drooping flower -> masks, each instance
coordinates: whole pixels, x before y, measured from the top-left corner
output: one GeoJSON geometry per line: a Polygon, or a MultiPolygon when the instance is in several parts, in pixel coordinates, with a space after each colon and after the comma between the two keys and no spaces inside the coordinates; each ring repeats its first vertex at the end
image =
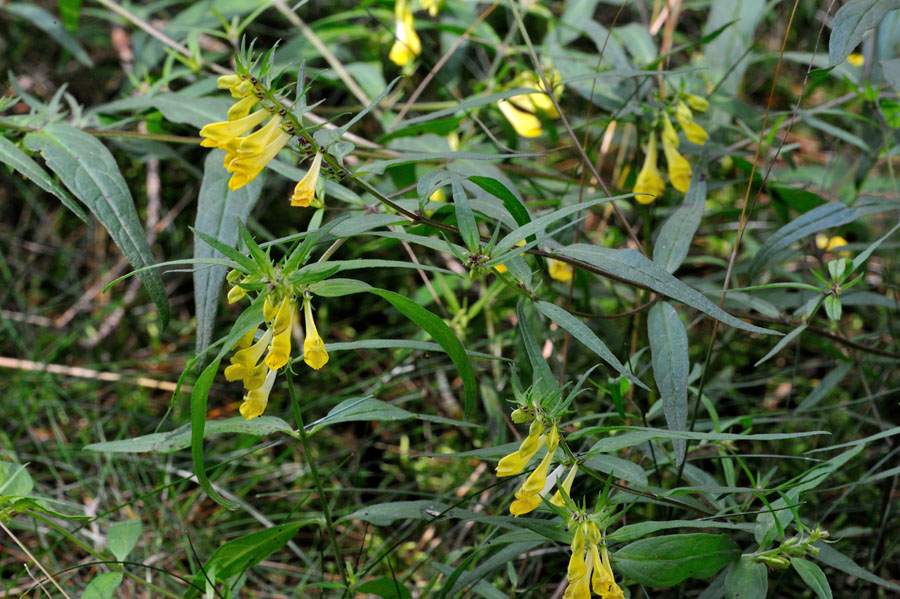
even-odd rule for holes
{"type": "MultiPolygon", "coordinates": [[[[538,448],[542,439],[548,451],[537,467],[527,478],[515,495],[516,500],[510,505],[510,512],[516,517],[531,512],[540,505],[543,497],[551,488],[553,481],[547,482],[550,463],[552,463],[559,441],[559,434],[555,423],[546,435],[540,435],[537,444],[538,448]]],[[[498,476],[500,476],[500,467],[498,463],[498,476]]]]}
{"type": "Polygon", "coordinates": [[[200,136],[204,138],[200,145],[204,147],[216,147],[225,148],[241,135],[260,124],[270,116],[268,112],[264,110],[259,110],[241,118],[234,120],[229,120],[207,124],[200,131],[200,136]]]}
{"type": "Polygon", "coordinates": [[[548,93],[552,93],[557,99],[561,96],[564,90],[560,75],[556,69],[550,68],[545,71],[545,76],[552,92],[545,88],[542,80],[533,72],[527,72],[516,79],[515,82],[519,87],[534,88],[542,91],[510,97],[509,101],[522,110],[531,112],[538,109],[548,117],[554,119],[559,118],[559,114],[548,93]]]}
{"type": "Polygon", "coordinates": [[[278,153],[287,143],[291,135],[281,128],[282,115],[276,115],[265,126],[243,139],[230,162],[226,160],[227,170],[233,174],[228,183],[229,188],[233,191],[245,185],[256,178],[262,170],[278,153]]]}
{"type": "Polygon", "coordinates": [[[693,119],[693,115],[688,105],[683,101],[679,101],[676,107],[675,116],[687,139],[691,142],[698,145],[704,145],[708,137],[707,132],[698,124],[693,119]]]}
{"type": "Polygon", "coordinates": [[[678,136],[667,116],[663,116],[663,132],[662,136],[663,148],[666,159],[670,181],[673,187],[684,193],[688,191],[690,185],[691,175],[691,168],[689,162],[677,151],[678,141],[678,136]]]}
{"type": "Polygon", "coordinates": [[[276,370],[269,370],[263,382],[260,386],[250,390],[243,398],[243,402],[239,409],[242,416],[248,420],[260,416],[265,410],[272,387],[273,387],[276,374],[276,370]]]}
{"type": "Polygon", "coordinates": [[[708,100],[700,96],[693,94],[687,94],[684,99],[691,108],[699,112],[705,112],[708,110],[709,104],[708,100]]]}
{"type": "Polygon", "coordinates": [[[268,368],[272,370],[277,370],[287,364],[290,358],[291,340],[291,331],[294,313],[294,305],[292,300],[286,297],[282,301],[272,323],[271,329],[274,333],[272,343],[269,347],[265,362],[268,368]]]}
{"type": "Polygon", "coordinates": [[[574,274],[574,270],[571,265],[562,261],[550,258],[548,260],[548,268],[551,278],[564,283],[570,282],[573,278],[574,274]]]}
{"type": "Polygon", "coordinates": [[[516,107],[511,103],[505,99],[497,102],[497,105],[501,112],[513,127],[516,133],[524,137],[531,138],[540,136],[543,132],[541,123],[537,116],[529,112],[524,111],[516,107]]]}
{"type": "Polygon", "coordinates": [[[661,196],[665,188],[665,184],[661,176],[657,166],[657,159],[658,155],[656,138],[653,134],[649,141],[644,162],[641,171],[639,171],[633,191],[636,195],[637,202],[644,204],[649,204],[657,197],[661,196]]]}
{"type": "Polygon", "coordinates": [[[273,335],[271,329],[268,329],[260,339],[248,348],[235,352],[230,359],[231,364],[224,371],[225,377],[229,382],[249,378],[266,349],[273,335]]]}
{"type": "Polygon", "coordinates": [[[323,156],[322,152],[317,152],[309,169],[306,174],[296,185],[290,200],[290,205],[297,207],[309,207],[316,196],[316,187],[320,172],[323,156]]]}
{"type": "Polygon", "coordinates": [[[304,362],[315,370],[321,369],[328,361],[329,357],[324,345],[324,343],[317,330],[313,318],[311,304],[311,300],[307,299],[304,302],[305,327],[304,354],[304,362]]]}
{"type": "Polygon", "coordinates": [[[544,432],[544,428],[539,420],[534,420],[531,425],[529,430],[529,434],[520,445],[519,449],[501,459],[496,468],[496,476],[500,477],[511,476],[519,474],[523,471],[526,465],[538,450],[545,437],[544,432]]]}
{"type": "Polygon", "coordinates": [[[226,119],[230,121],[242,118],[248,115],[251,109],[259,103],[260,98],[254,94],[251,94],[232,105],[228,111],[226,119]]]}
{"type": "Polygon", "coordinates": [[[405,66],[421,53],[421,43],[414,26],[414,16],[406,0],[398,0],[395,4],[395,40],[389,54],[389,59],[398,66],[405,66]]]}
{"type": "Polygon", "coordinates": [[[566,494],[570,496],[572,485],[578,470],[577,464],[573,464],[562,483],[557,485],[557,490],[550,500],[550,503],[560,508],[565,507],[565,501],[559,489],[565,490],[566,494]]]}

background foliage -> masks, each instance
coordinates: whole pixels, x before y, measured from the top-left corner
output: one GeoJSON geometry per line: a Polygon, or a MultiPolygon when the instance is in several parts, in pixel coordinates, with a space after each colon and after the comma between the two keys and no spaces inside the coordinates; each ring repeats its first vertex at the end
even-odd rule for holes
{"type": "Polygon", "coordinates": [[[8,73],[0,115],[0,275],[2,279],[0,445],[0,596],[198,596],[561,597],[572,535],[548,506],[516,519],[507,510],[520,481],[493,476],[494,462],[516,448],[526,432],[510,420],[515,384],[573,400],[559,425],[569,447],[585,460],[571,495],[592,511],[600,494],[618,517],[606,532],[617,580],[631,597],[888,597],[900,594],[897,468],[897,217],[900,201],[893,161],[900,115],[900,3],[887,0],[832,2],[692,1],[444,2],[435,16],[413,3],[423,53],[401,68],[388,59],[396,35],[394,2],[329,3],[244,0],[127,3],[64,1],[0,3],[0,62],[8,73]],[[222,258],[193,229],[246,252],[238,223],[279,259],[299,233],[322,230],[314,258],[342,239],[331,261],[344,269],[316,288],[316,320],[332,359],[319,371],[295,363],[291,382],[280,376],[265,416],[246,422],[237,415],[242,391],[215,374],[197,378],[245,308],[224,300],[225,268],[190,261],[222,258]],[[198,129],[223,118],[232,101],[215,86],[243,41],[269,51],[285,97],[305,88],[306,126],[333,120],[345,137],[315,132],[336,156],[321,208],[292,208],[287,198],[309,166],[288,149],[248,186],[230,192],[220,150],[199,148],[198,129]],[[693,116],[711,134],[706,144],[679,143],[694,173],[686,194],[669,186],[652,204],[630,195],[650,144],[679,94],[697,94],[710,108],[693,116]],[[558,71],[560,119],[538,108],[540,135],[525,138],[497,104],[535,86],[537,64],[558,71]],[[181,259],[178,263],[104,286],[134,269],[181,259]],[[195,457],[202,443],[208,484],[198,487],[195,457]],[[555,276],[549,257],[574,265],[574,277],[555,276]],[[433,201],[439,186],[451,202],[433,201]]]}

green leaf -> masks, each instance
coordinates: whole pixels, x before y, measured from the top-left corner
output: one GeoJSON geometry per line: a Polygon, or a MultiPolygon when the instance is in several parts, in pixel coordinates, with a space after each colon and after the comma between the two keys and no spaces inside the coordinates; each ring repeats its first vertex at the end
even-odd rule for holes
{"type": "Polygon", "coordinates": [[[648,389],[645,385],[627,369],[609,349],[606,345],[588,326],[564,309],[554,304],[540,300],[535,303],[536,308],[551,320],[570,333],[574,337],[616,370],[620,374],[641,388],[648,389]]]}
{"type": "Polygon", "coordinates": [[[607,535],[607,541],[624,542],[634,540],[648,535],[658,531],[679,528],[719,528],[746,532],[753,529],[751,524],[724,522],[709,520],[671,520],[667,521],[651,521],[624,525],[607,535]]]}
{"type": "Polygon", "coordinates": [[[108,541],[110,550],[119,562],[123,561],[129,555],[136,545],[142,532],[142,522],[138,519],[132,519],[114,523],[110,527],[108,535],[108,541]]]}
{"type": "Polygon", "coordinates": [[[526,207],[522,201],[502,183],[491,177],[479,176],[471,176],[468,180],[477,185],[485,191],[502,200],[504,206],[519,226],[523,226],[529,223],[531,219],[526,207]]]}
{"type": "Polygon", "coordinates": [[[71,33],[76,34],[78,29],[82,0],[59,0],[59,11],[64,25],[71,33]]]}
{"type": "Polygon", "coordinates": [[[839,8],[834,17],[832,30],[829,42],[829,66],[835,66],[844,60],[858,45],[866,31],[878,25],[889,11],[900,9],[900,0],[852,0],[839,8]]]}
{"type": "Polygon", "coordinates": [[[256,565],[287,544],[296,533],[298,529],[305,525],[318,522],[315,519],[276,526],[264,530],[251,533],[229,541],[216,549],[205,565],[207,570],[215,568],[217,578],[226,579],[241,574],[249,568],[256,565]]]}
{"type": "MultiPolygon", "coordinates": [[[[89,444],[83,448],[88,451],[115,453],[144,453],[148,452],[169,453],[189,447],[191,443],[191,424],[186,424],[166,433],[153,433],[128,439],[89,444]]],[[[204,438],[219,434],[243,434],[255,436],[264,436],[276,433],[292,433],[292,427],[280,418],[272,416],[261,416],[248,421],[241,417],[235,417],[223,420],[208,421],[204,429],[204,438]]]]}
{"type": "Polygon", "coordinates": [[[344,422],[359,421],[376,421],[380,422],[409,420],[417,416],[406,410],[371,397],[364,397],[360,398],[351,398],[343,401],[329,411],[326,416],[305,426],[312,434],[327,426],[344,422]]]}
{"type": "Polygon", "coordinates": [[[494,254],[498,255],[513,249],[517,243],[533,235],[542,233],[547,226],[570,215],[602,203],[628,196],[598,198],[578,203],[560,209],[540,217],[512,231],[502,238],[495,246],[494,254]]]}
{"type": "Polygon", "coordinates": [[[0,6],[4,10],[14,15],[27,20],[43,31],[71,54],[77,61],[86,66],[93,67],[93,62],[76,38],[69,33],[55,16],[34,3],[10,3],[0,6]]]}
{"type": "Polygon", "coordinates": [[[766,599],[768,584],[768,573],[765,565],[755,561],[749,556],[742,556],[739,560],[733,563],[725,578],[725,599],[766,599]]]}
{"type": "Polygon", "coordinates": [[[114,594],[121,584],[124,576],[122,572],[109,572],[99,574],[90,581],[81,595],[81,599],[112,599],[114,594]]]}
{"type": "Polygon", "coordinates": [[[366,582],[356,588],[357,592],[374,594],[384,599],[411,599],[411,593],[405,586],[395,579],[385,576],[380,578],[366,582]]]}
{"type": "Polygon", "coordinates": [[[694,236],[702,220],[707,194],[706,184],[707,178],[707,170],[706,166],[709,146],[704,146],[703,153],[693,172],[689,189],[685,195],[684,203],[671,214],[660,229],[653,248],[653,261],[670,273],[674,273],[683,262],[687,255],[694,236]]]}
{"type": "Polygon", "coordinates": [[[881,586],[896,591],[900,591],[900,585],[880,577],[863,568],[857,564],[849,557],[835,549],[830,545],[820,541],[813,545],[820,550],[816,557],[817,561],[855,577],[881,586]]]}
{"type": "Polygon", "coordinates": [[[826,576],[819,566],[803,558],[791,558],[790,561],[792,566],[797,572],[809,588],[813,590],[820,599],[833,599],[832,592],[826,576]]]}
{"type": "Polygon", "coordinates": [[[730,536],[701,533],[669,535],[640,540],[625,546],[614,554],[615,569],[639,583],[653,587],[670,587],[688,578],[709,578],[740,556],[740,550],[730,536]]]}
{"type": "Polygon", "coordinates": [[[460,182],[458,177],[453,177],[451,182],[453,197],[453,205],[456,216],[459,231],[465,245],[470,252],[476,252],[480,247],[480,238],[477,224],[472,210],[469,204],[467,196],[460,182]]]}
{"type": "MultiPolygon", "coordinates": [[[[657,302],[649,312],[647,326],[651,350],[654,377],[658,387],[668,428],[674,431],[687,430],[688,408],[687,386],[690,366],[688,352],[688,338],[682,322],[674,308],[667,302],[657,302]]],[[[676,466],[680,466],[684,459],[687,445],[685,440],[673,439],[676,466]]]]}
{"type": "Polygon", "coordinates": [[[84,222],[90,226],[91,222],[80,205],[71,197],[67,191],[48,175],[46,171],[13,143],[4,137],[0,136],[0,161],[8,165],[46,191],[54,195],[70,210],[84,222]]]}
{"type": "MultiPolygon", "coordinates": [[[[130,192],[112,155],[102,143],[93,136],[63,123],[54,123],[37,132],[28,134],[25,138],[26,147],[34,151],[39,151],[52,171],[56,173],[67,187],[82,201],[101,222],[129,262],[136,268],[151,266],[154,260],[130,192]]],[[[170,309],[159,271],[153,270],[139,276],[158,309],[163,326],[167,326],[170,309]]]]}
{"type": "Polygon", "coordinates": [[[573,244],[557,251],[569,257],[592,265],[601,270],[686,304],[709,315],[727,325],[752,332],[764,334],[778,334],[776,332],[743,322],[727,313],[694,289],[688,286],[636,251],[630,249],[618,250],[586,244],[573,244]]]}
{"type": "Polygon", "coordinates": [[[754,279],[757,273],[773,259],[777,253],[796,241],[821,231],[850,223],[864,216],[900,208],[900,204],[897,200],[878,197],[861,198],[852,208],[838,202],[828,203],[817,207],[803,214],[778,230],[767,239],[755,256],[748,270],[748,280],[754,279]]]}
{"type": "Polygon", "coordinates": [[[534,387],[542,397],[559,393],[559,386],[542,354],[528,323],[528,319],[525,312],[525,305],[524,300],[520,300],[517,305],[518,326],[532,370],[533,382],[534,387]]]}
{"type": "Polygon", "coordinates": [[[0,461],[0,497],[23,497],[27,496],[32,492],[34,485],[33,480],[23,465],[7,462],[0,461]]]}
{"type": "MultiPolygon", "coordinates": [[[[227,184],[230,174],[221,166],[225,154],[220,149],[208,153],[204,163],[204,172],[199,193],[194,231],[206,234],[233,249],[238,241],[237,222],[245,223],[262,190],[264,177],[260,176],[236,191],[231,191],[227,184]]],[[[196,354],[203,353],[211,341],[220,297],[227,272],[226,267],[212,266],[208,268],[198,268],[193,272],[194,296],[196,311],[196,354]]],[[[194,259],[200,259],[225,257],[222,253],[206,243],[194,240],[194,259]]]]}
{"type": "Polygon", "coordinates": [[[779,353],[782,349],[788,345],[808,327],[808,324],[802,324],[780,339],[776,345],[763,357],[754,364],[754,367],[757,367],[779,353]]]}

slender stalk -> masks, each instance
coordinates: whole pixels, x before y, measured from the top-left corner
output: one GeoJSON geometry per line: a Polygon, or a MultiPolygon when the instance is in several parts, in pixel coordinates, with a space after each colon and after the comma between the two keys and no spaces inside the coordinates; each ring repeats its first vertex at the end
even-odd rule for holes
{"type": "Polygon", "coordinates": [[[326,529],[342,581],[346,588],[345,595],[349,592],[350,584],[345,570],[343,557],[335,535],[332,514],[316,464],[307,432],[306,431],[293,380],[293,375],[290,368],[286,368],[286,375],[292,408],[298,428],[298,432],[310,472],[313,478],[326,524],[326,529]]]}

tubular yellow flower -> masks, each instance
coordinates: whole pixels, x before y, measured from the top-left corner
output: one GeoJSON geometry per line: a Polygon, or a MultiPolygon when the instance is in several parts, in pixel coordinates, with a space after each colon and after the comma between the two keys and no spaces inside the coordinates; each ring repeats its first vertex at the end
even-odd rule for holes
{"type": "Polygon", "coordinates": [[[510,122],[517,134],[529,138],[540,136],[543,132],[540,120],[535,115],[517,108],[506,100],[501,100],[496,103],[498,107],[506,119],[510,122]]]}
{"type": "Polygon", "coordinates": [[[548,451],[535,470],[529,476],[515,495],[518,499],[538,495],[545,485],[549,468],[554,456],[553,452],[548,451]]]}
{"type": "Polygon", "coordinates": [[[395,5],[395,40],[389,54],[389,59],[400,67],[405,66],[421,53],[421,43],[414,27],[414,18],[406,0],[398,0],[395,5]]]}
{"type": "Polygon", "coordinates": [[[571,554],[567,569],[567,576],[570,584],[580,579],[585,575],[587,566],[585,558],[585,537],[581,526],[577,526],[572,542],[570,546],[571,554]]]}
{"type": "Polygon", "coordinates": [[[232,74],[219,77],[217,83],[219,89],[229,89],[233,98],[238,99],[243,98],[249,95],[253,92],[253,83],[244,77],[236,74],[232,74]]]}
{"type": "Polygon", "coordinates": [[[279,305],[277,313],[273,316],[271,328],[273,329],[275,335],[279,335],[290,329],[293,322],[294,308],[293,301],[289,298],[285,297],[279,305]]]}
{"type": "Polygon", "coordinates": [[[639,203],[648,204],[652,202],[656,197],[661,196],[666,187],[657,167],[657,144],[655,135],[650,138],[644,163],[641,170],[638,174],[633,191],[637,194],[636,198],[639,203]]]}
{"type": "Polygon", "coordinates": [[[261,362],[251,371],[250,375],[243,379],[243,384],[245,389],[250,390],[257,389],[263,385],[268,374],[271,369],[267,367],[266,362],[261,362]]]}
{"type": "Polygon", "coordinates": [[[230,74],[221,76],[217,79],[217,83],[218,89],[230,89],[239,85],[242,80],[240,76],[236,74],[230,74]]]}
{"type": "Polygon", "coordinates": [[[290,205],[298,207],[308,207],[315,198],[317,184],[320,172],[321,165],[323,158],[322,152],[317,152],[309,169],[304,177],[296,185],[290,200],[290,205]]]}
{"type": "Polygon", "coordinates": [[[270,142],[283,132],[281,128],[283,118],[280,114],[274,116],[267,124],[242,140],[237,150],[238,154],[244,155],[249,154],[253,155],[260,154],[270,142]]]}
{"type": "Polygon", "coordinates": [[[565,490],[566,494],[570,496],[572,485],[578,470],[577,463],[571,467],[571,468],[562,483],[558,485],[558,489],[550,500],[550,503],[560,508],[565,507],[565,502],[559,488],[565,490]]]}
{"type": "Polygon", "coordinates": [[[212,123],[206,125],[200,131],[200,136],[205,138],[200,145],[204,147],[225,147],[236,138],[259,124],[270,116],[268,112],[260,110],[239,119],[212,123]]]}
{"type": "Polygon", "coordinates": [[[662,136],[664,152],[668,168],[669,177],[673,187],[684,193],[688,191],[690,185],[691,175],[691,168],[689,162],[677,151],[677,135],[668,118],[669,117],[663,117],[664,131],[662,136]]]}
{"type": "Polygon", "coordinates": [[[282,302],[277,314],[274,318],[272,328],[274,335],[272,342],[268,349],[268,353],[265,360],[265,364],[269,369],[276,370],[284,366],[288,363],[290,357],[291,343],[291,333],[294,311],[294,307],[293,302],[286,297],[282,302]]]}
{"type": "Polygon", "coordinates": [[[275,303],[276,298],[272,295],[267,295],[264,302],[263,311],[264,321],[267,325],[273,321],[281,306],[281,303],[275,303]]]}
{"type": "Polygon", "coordinates": [[[607,589],[603,594],[603,599],[624,599],[624,594],[622,590],[615,581],[608,555],[605,543],[602,547],[601,563],[605,573],[603,579],[609,582],[607,589]]]}
{"type": "Polygon", "coordinates": [[[304,355],[304,361],[311,367],[316,370],[320,369],[327,363],[329,358],[322,339],[317,331],[313,318],[310,299],[306,299],[304,303],[305,326],[304,355]]]}
{"type": "MultiPolygon", "coordinates": [[[[551,118],[558,118],[559,114],[553,102],[547,93],[539,92],[510,97],[509,101],[517,107],[525,111],[539,110],[551,118]]],[[[554,68],[545,73],[554,95],[558,99],[564,90],[564,86],[560,83],[561,77],[554,68]]],[[[546,91],[543,83],[535,73],[529,72],[518,79],[519,86],[534,88],[546,91]]]]}
{"type": "Polygon", "coordinates": [[[228,183],[229,188],[233,191],[245,185],[256,178],[262,170],[278,153],[287,143],[292,135],[282,131],[258,154],[239,154],[227,166],[228,171],[234,173],[228,183]]]}
{"type": "Polygon", "coordinates": [[[561,261],[551,258],[548,261],[549,273],[552,278],[563,283],[567,283],[571,281],[574,275],[574,271],[571,265],[561,261]]]}
{"type": "Polygon", "coordinates": [[[544,439],[544,431],[543,426],[538,420],[534,420],[530,427],[529,434],[520,445],[518,450],[506,456],[500,460],[496,468],[496,476],[501,477],[517,475],[522,472],[527,464],[539,449],[541,444],[544,439]]]}
{"type": "Polygon", "coordinates": [[[231,365],[226,368],[224,372],[227,381],[233,381],[249,378],[264,352],[272,336],[272,330],[267,330],[265,334],[253,345],[237,352],[230,358],[231,365]]]}
{"type": "Polygon", "coordinates": [[[259,98],[255,95],[252,94],[240,100],[231,106],[227,114],[227,120],[231,121],[240,119],[248,115],[251,109],[259,102],[259,98]]]}
{"type": "Polygon", "coordinates": [[[538,494],[529,496],[517,497],[512,503],[509,508],[511,514],[517,517],[521,515],[529,513],[536,509],[542,503],[542,497],[538,494]]]}
{"type": "Polygon", "coordinates": [[[701,145],[705,144],[708,137],[707,132],[693,120],[693,115],[689,107],[684,101],[679,101],[676,107],[675,115],[676,119],[684,132],[687,139],[694,144],[701,145]]]}
{"type": "Polygon", "coordinates": [[[260,416],[264,411],[267,405],[270,392],[274,384],[276,374],[276,370],[270,370],[261,386],[251,390],[244,396],[242,404],[239,409],[242,416],[248,420],[260,416]]]}
{"type": "Polygon", "coordinates": [[[865,60],[863,54],[859,53],[855,53],[848,55],[846,59],[849,64],[856,67],[860,67],[864,65],[865,60]]]}

